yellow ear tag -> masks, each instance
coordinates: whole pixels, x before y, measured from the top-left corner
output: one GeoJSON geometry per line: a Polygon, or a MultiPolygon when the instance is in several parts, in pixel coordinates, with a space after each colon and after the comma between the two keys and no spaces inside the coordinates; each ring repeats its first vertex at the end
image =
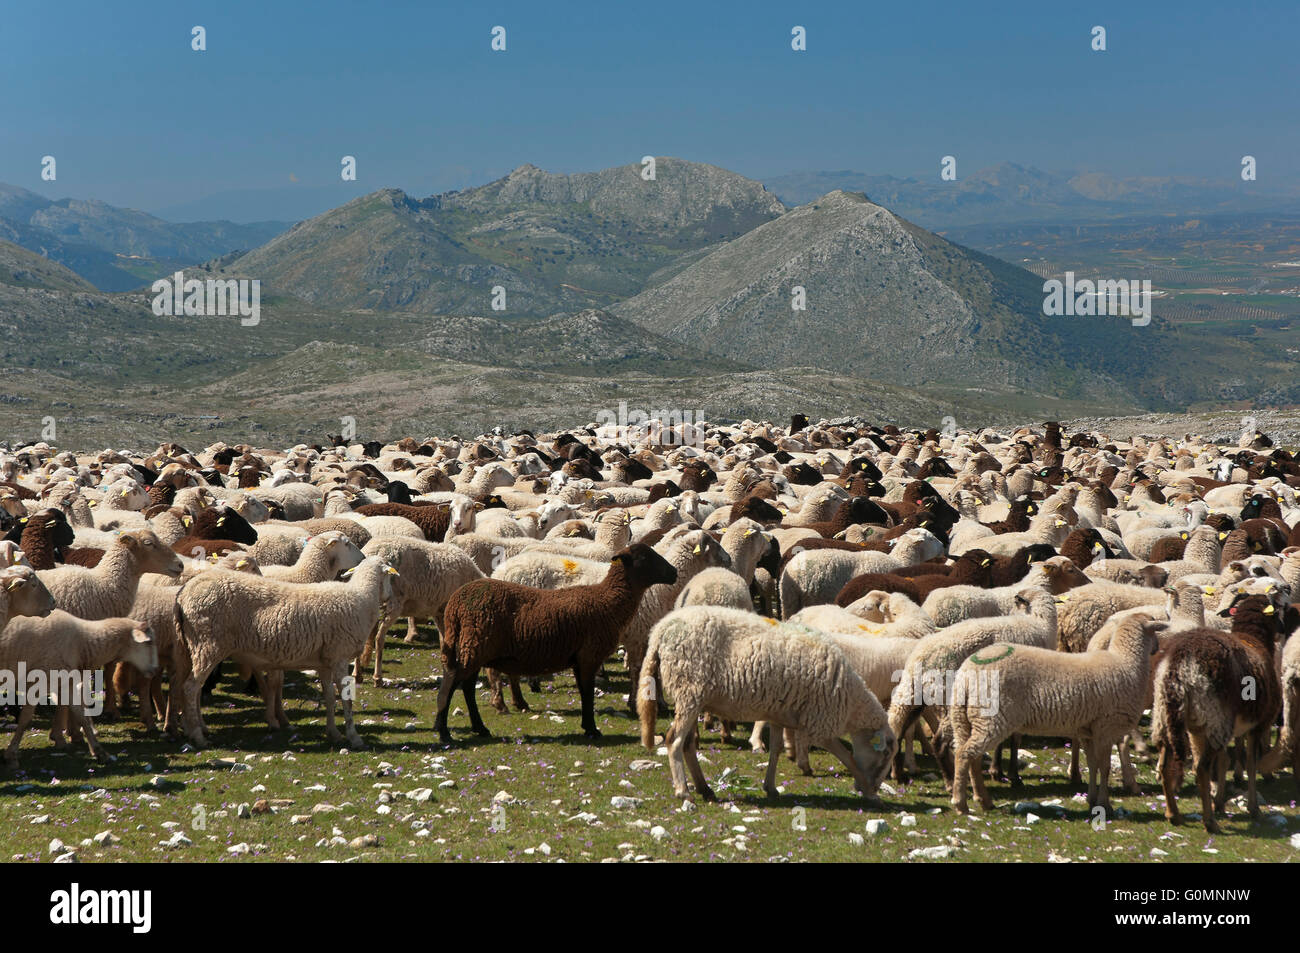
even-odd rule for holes
{"type": "Polygon", "coordinates": [[[1267,615],[1271,615],[1275,613],[1274,607],[1270,604],[1263,609],[1263,614],[1267,615]]]}

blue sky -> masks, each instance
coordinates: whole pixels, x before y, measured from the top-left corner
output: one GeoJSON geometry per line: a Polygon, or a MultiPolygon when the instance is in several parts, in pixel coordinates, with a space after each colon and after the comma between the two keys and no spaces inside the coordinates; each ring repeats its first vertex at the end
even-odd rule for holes
{"type": "Polygon", "coordinates": [[[1300,4],[998,2],[994,3],[676,3],[629,4],[374,2],[91,2],[10,4],[0,25],[0,180],[53,196],[93,197],[154,211],[240,190],[337,190],[339,203],[358,193],[392,185],[420,195],[489,180],[524,162],[566,173],[629,163],[648,153],[711,162],[760,179],[789,171],[841,169],[937,177],[941,155],[957,155],[959,174],[1006,160],[1051,170],[1090,169],[1121,175],[1236,177],[1242,154],[1257,156],[1261,186],[1299,175],[1300,4]],[[339,181],[339,159],[346,153],[358,157],[358,183],[339,181]],[[57,157],[58,182],[40,181],[40,158],[57,157]],[[190,50],[190,28],[207,27],[207,52],[190,50]],[[507,27],[507,52],[490,51],[490,29],[507,27]],[[1107,27],[1108,51],[1090,50],[1090,29],[1107,27]],[[790,50],[790,30],[807,27],[808,51],[790,50]]]}

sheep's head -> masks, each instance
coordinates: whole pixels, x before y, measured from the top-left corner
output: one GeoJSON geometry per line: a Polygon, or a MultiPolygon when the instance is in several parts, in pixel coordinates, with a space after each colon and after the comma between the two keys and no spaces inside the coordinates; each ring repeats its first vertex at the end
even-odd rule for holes
{"type": "Polygon", "coordinates": [[[639,588],[645,588],[657,584],[671,585],[676,582],[678,575],[677,569],[673,566],[651,547],[638,543],[619,552],[611,559],[611,573],[616,566],[621,568],[628,581],[639,588]]]}
{"type": "Polygon", "coordinates": [[[117,545],[126,548],[135,557],[141,572],[152,572],[173,577],[179,576],[184,568],[180,556],[165,546],[152,531],[146,530],[123,534],[118,537],[117,545]]]}
{"type": "Polygon", "coordinates": [[[152,627],[147,622],[133,621],[130,643],[120,658],[134,667],[146,678],[151,678],[157,673],[159,666],[157,647],[152,627]]]}
{"type": "Polygon", "coordinates": [[[9,616],[28,616],[45,617],[56,607],[54,598],[34,570],[27,566],[17,565],[0,570],[0,586],[8,597],[9,616]]]}
{"type": "Polygon", "coordinates": [[[898,750],[897,737],[887,724],[877,729],[861,728],[851,732],[852,756],[854,763],[865,780],[855,780],[855,786],[867,799],[876,799],[876,794],[898,750]]]}

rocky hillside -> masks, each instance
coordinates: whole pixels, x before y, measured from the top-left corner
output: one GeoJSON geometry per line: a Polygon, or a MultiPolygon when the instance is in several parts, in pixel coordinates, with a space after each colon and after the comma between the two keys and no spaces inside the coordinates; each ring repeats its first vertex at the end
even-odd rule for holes
{"type": "Polygon", "coordinates": [[[372,193],[306,222],[228,265],[230,272],[261,278],[272,288],[308,301],[355,309],[402,310],[454,315],[490,313],[493,286],[507,289],[503,317],[540,316],[607,305],[639,292],[655,274],[663,274],[682,258],[779,216],[785,209],[761,184],[712,166],[666,158],[658,159],[655,180],[643,180],[640,164],[574,175],[550,174],[528,164],[488,186],[417,200],[394,188],[372,193]]]}
{"type": "Polygon", "coordinates": [[[757,228],[707,255],[665,282],[613,307],[615,313],[662,335],[736,360],[767,367],[803,364],[858,371],[881,380],[913,386],[953,381],[979,386],[1008,383],[1080,398],[1110,391],[1129,399],[1144,391],[1143,369],[1166,352],[1168,337],[1117,318],[1044,318],[1041,281],[1030,273],[950,243],[903,220],[857,193],[834,192],[757,228]],[[798,288],[805,289],[806,309],[796,311],[791,305],[798,288]]]}

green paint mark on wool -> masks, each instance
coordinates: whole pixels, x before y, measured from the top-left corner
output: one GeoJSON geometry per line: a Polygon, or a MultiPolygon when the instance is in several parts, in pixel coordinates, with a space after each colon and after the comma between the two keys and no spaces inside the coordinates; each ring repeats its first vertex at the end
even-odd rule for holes
{"type": "Polygon", "coordinates": [[[994,658],[987,659],[981,658],[977,655],[971,655],[970,660],[977,664],[990,664],[1010,656],[1014,650],[1014,646],[1007,645],[1004,652],[1000,655],[994,658]]]}

